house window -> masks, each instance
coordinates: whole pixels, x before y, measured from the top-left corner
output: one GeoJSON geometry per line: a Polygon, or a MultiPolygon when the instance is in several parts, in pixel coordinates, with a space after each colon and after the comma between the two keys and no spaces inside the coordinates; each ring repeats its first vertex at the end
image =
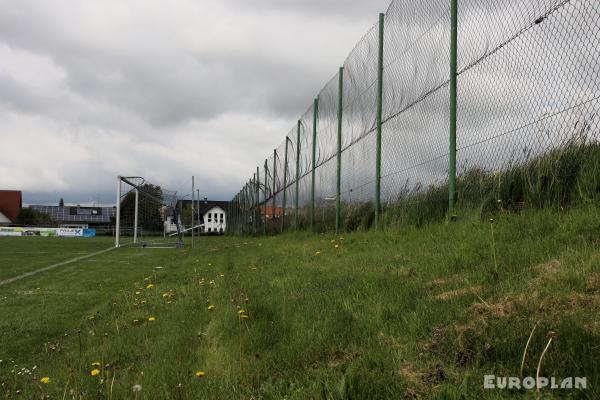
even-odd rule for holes
{"type": "Polygon", "coordinates": [[[211,232],[211,228],[208,228],[208,232],[210,233],[211,232]]]}
{"type": "Polygon", "coordinates": [[[208,213],[208,222],[212,222],[212,214],[210,213],[208,213]]]}
{"type": "Polygon", "coordinates": [[[222,213],[220,213],[220,222],[222,223],[223,222],[224,214],[222,213]]]}

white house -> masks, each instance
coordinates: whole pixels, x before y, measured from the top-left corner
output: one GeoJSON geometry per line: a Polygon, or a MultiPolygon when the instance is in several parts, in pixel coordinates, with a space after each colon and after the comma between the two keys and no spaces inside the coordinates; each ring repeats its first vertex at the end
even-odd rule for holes
{"type": "Polygon", "coordinates": [[[202,203],[200,211],[203,218],[204,226],[200,228],[202,232],[211,233],[224,233],[226,229],[226,225],[227,221],[226,212],[221,206],[215,204],[207,207],[202,207],[202,203]]]}
{"type": "MultiPolygon", "coordinates": [[[[224,201],[210,201],[205,198],[205,199],[198,201],[194,201],[194,225],[198,224],[197,223],[198,216],[200,216],[200,232],[214,234],[224,234],[226,230],[227,218],[226,213],[228,202],[224,201]]],[[[191,206],[191,200],[180,200],[177,206],[188,210],[191,206]]],[[[176,227],[171,218],[167,218],[166,223],[166,227],[167,231],[171,230],[175,231],[176,227]]],[[[184,227],[183,229],[190,228],[188,227],[184,227]]]]}

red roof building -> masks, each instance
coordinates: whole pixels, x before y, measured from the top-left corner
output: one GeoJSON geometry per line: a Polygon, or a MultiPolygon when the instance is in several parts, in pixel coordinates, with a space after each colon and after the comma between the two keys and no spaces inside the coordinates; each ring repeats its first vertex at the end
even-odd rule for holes
{"type": "Polygon", "coordinates": [[[0,212],[13,222],[15,221],[19,212],[22,207],[22,192],[14,190],[0,190],[0,212]]]}
{"type": "Polygon", "coordinates": [[[281,207],[275,207],[274,209],[272,205],[261,205],[260,208],[261,215],[265,215],[266,214],[267,219],[271,219],[273,216],[273,210],[275,210],[275,218],[279,218],[282,216],[283,212],[283,208],[281,207]]]}

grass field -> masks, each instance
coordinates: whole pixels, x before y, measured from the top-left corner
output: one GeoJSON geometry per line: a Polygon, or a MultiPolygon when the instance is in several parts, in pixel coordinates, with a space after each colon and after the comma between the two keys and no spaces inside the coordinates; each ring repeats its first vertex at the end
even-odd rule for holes
{"type": "MultiPolygon", "coordinates": [[[[471,399],[536,398],[535,391],[484,390],[483,375],[519,376],[524,349],[531,334],[522,374],[533,377],[550,331],[556,333],[542,361],[541,376],[586,376],[589,389],[573,391],[543,390],[543,398],[600,398],[600,215],[598,207],[588,206],[561,212],[547,210],[500,215],[493,223],[469,216],[449,225],[433,224],[418,228],[341,235],[292,233],[276,237],[207,237],[193,250],[122,248],[0,287],[0,398],[40,398],[47,394],[56,399],[169,399],[327,399],[408,398],[471,399]],[[133,392],[133,385],[141,385],[141,391],[133,392]]],[[[104,240],[71,241],[46,238],[10,238],[0,240],[0,276],[5,277],[108,246],[104,240]]]]}

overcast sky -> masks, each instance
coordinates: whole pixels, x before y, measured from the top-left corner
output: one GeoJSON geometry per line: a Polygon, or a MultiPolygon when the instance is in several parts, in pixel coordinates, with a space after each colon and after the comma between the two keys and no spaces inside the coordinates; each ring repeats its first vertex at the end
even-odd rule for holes
{"type": "Polygon", "coordinates": [[[61,196],[68,203],[114,203],[116,175],[140,175],[159,185],[187,194],[193,174],[203,197],[229,200],[265,156],[271,153],[321,88],[333,76],[355,44],[377,20],[377,14],[386,10],[390,0],[177,0],[167,1],[145,0],[78,1],[58,0],[0,0],[0,189],[22,189],[26,203],[56,203],[61,196]]]}

